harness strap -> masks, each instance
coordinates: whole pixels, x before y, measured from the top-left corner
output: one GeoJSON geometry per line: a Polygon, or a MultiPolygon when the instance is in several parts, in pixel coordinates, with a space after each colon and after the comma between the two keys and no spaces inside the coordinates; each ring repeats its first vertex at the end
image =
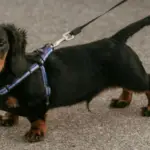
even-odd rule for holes
{"type": "Polygon", "coordinates": [[[21,82],[31,74],[38,69],[39,69],[39,65],[37,64],[33,64],[26,73],[24,73],[21,77],[16,79],[17,80],[14,80],[12,84],[8,85],[6,85],[2,88],[0,90],[0,95],[5,95],[6,94],[21,82]]]}
{"type": "Polygon", "coordinates": [[[44,63],[50,54],[53,50],[51,46],[48,44],[47,44],[42,48],[38,50],[43,53],[40,55],[40,65],[39,63],[41,71],[43,79],[45,89],[46,95],[46,104],[48,107],[49,103],[49,98],[51,93],[51,89],[48,83],[48,80],[46,72],[44,65],[44,63]]]}
{"type": "Polygon", "coordinates": [[[43,80],[46,92],[46,105],[49,105],[49,97],[51,93],[51,89],[49,85],[48,84],[47,75],[45,69],[45,67],[43,65],[40,67],[43,78],[43,80]]]}

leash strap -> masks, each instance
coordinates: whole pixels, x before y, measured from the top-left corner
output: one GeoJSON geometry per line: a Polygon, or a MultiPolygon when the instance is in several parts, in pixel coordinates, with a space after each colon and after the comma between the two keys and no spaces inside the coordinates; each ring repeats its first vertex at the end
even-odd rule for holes
{"type": "Polygon", "coordinates": [[[78,27],[77,27],[74,29],[63,34],[62,38],[57,41],[53,44],[50,45],[54,48],[59,45],[63,42],[65,41],[69,41],[73,39],[74,39],[75,36],[82,32],[83,29],[90,24],[99,18],[103,16],[112,10],[124,3],[128,1],[126,0],[122,0],[122,1],[118,3],[114,6],[102,14],[96,17],[84,24],[78,27]]]}
{"type": "Polygon", "coordinates": [[[82,30],[87,26],[99,18],[103,16],[112,10],[119,6],[127,1],[128,0],[124,0],[120,2],[108,10],[102,14],[94,18],[88,22],[83,25],[76,28],[71,31],[70,30],[70,35],[74,35],[75,36],[79,34],[79,32],[80,34],[82,30]]]}

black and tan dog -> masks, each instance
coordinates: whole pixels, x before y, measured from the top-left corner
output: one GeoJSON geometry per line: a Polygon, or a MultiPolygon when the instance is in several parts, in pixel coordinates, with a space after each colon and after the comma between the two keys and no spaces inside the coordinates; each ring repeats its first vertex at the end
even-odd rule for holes
{"type": "MultiPolygon", "coordinates": [[[[144,116],[150,116],[150,76],[146,72],[140,60],[133,50],[126,44],[127,39],[144,27],[150,24],[150,16],[148,16],[124,28],[112,36],[108,38],[82,45],[73,46],[61,48],[53,51],[44,64],[46,69],[49,84],[52,90],[52,93],[49,99],[49,106],[46,105],[45,89],[44,86],[41,72],[39,69],[12,90],[7,95],[1,96],[0,107],[3,110],[7,111],[6,115],[1,117],[1,125],[15,125],[18,121],[18,116],[25,116],[31,123],[31,129],[24,135],[29,142],[41,141],[46,133],[46,129],[45,116],[47,111],[54,108],[76,104],[77,103],[86,101],[88,103],[100,92],[108,88],[119,87],[123,88],[123,92],[119,98],[112,101],[111,107],[125,107],[130,104],[132,97],[132,92],[141,92],[146,93],[148,100],[148,106],[142,110],[144,116]]],[[[26,72],[33,62],[25,52],[26,44],[26,35],[24,30],[16,28],[14,25],[8,24],[1,24],[0,29],[0,87],[12,83],[12,81],[26,72]]]]}

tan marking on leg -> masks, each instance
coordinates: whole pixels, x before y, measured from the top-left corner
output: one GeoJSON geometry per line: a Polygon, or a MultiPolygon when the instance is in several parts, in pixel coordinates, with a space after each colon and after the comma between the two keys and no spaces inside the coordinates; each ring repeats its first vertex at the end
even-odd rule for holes
{"type": "Polygon", "coordinates": [[[10,108],[14,108],[18,107],[18,102],[16,98],[12,97],[8,97],[6,101],[6,105],[10,108]]]}
{"type": "Polygon", "coordinates": [[[119,99],[124,101],[131,102],[132,98],[132,92],[127,90],[123,89],[123,91],[119,98],[119,99]]]}
{"type": "Polygon", "coordinates": [[[39,130],[39,132],[43,132],[45,136],[46,130],[47,130],[45,121],[41,120],[36,120],[38,121],[33,122],[31,126],[31,131],[33,129],[34,131],[34,128],[36,133],[36,130],[39,130]]]}
{"type": "Polygon", "coordinates": [[[46,124],[44,120],[36,120],[38,121],[34,121],[31,125],[31,128],[25,135],[26,140],[30,142],[37,142],[43,140],[43,139],[45,136],[47,129],[46,124]]]}

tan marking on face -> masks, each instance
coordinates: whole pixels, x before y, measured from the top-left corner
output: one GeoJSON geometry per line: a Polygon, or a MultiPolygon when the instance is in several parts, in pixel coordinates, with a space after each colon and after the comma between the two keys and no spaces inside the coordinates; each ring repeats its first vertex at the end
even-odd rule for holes
{"type": "Polygon", "coordinates": [[[12,97],[8,97],[6,103],[6,105],[10,108],[14,108],[18,107],[18,102],[16,98],[12,97]]]}
{"type": "Polygon", "coordinates": [[[6,52],[2,59],[0,59],[0,73],[4,67],[6,58],[7,57],[7,53],[6,52]]]}

